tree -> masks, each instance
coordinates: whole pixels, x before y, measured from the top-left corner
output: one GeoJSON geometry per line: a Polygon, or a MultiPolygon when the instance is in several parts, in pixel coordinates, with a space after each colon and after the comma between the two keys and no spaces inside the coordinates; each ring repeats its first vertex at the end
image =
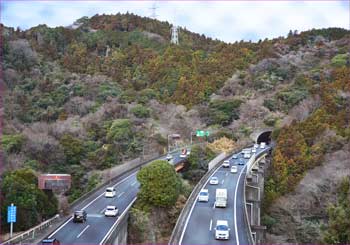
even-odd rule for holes
{"type": "MultiPolygon", "coordinates": [[[[3,217],[7,217],[7,207],[13,203],[17,206],[17,222],[15,228],[16,231],[25,230],[41,222],[43,218],[46,219],[57,213],[58,201],[51,192],[45,192],[37,188],[37,178],[32,170],[28,169],[19,169],[11,172],[5,172],[3,176],[3,180],[1,184],[2,196],[1,194],[2,202],[1,213],[3,217]]],[[[3,228],[8,224],[3,220],[2,224],[3,228]]]]}
{"type": "Polygon", "coordinates": [[[181,191],[182,184],[173,166],[166,161],[161,160],[157,160],[148,165],[142,168],[137,175],[137,179],[140,183],[140,191],[138,195],[139,199],[145,206],[156,207],[169,207],[174,205],[181,191]]]}
{"type": "Polygon", "coordinates": [[[129,141],[131,136],[132,136],[132,127],[131,123],[129,119],[117,119],[115,120],[114,120],[110,128],[107,133],[107,138],[108,140],[112,140],[116,142],[127,141],[129,141]]]}

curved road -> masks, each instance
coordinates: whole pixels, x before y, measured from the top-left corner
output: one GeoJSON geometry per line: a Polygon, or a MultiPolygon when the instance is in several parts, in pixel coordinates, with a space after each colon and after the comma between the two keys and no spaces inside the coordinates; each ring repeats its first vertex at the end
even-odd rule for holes
{"type": "MultiPolygon", "coordinates": [[[[239,159],[231,159],[230,155],[230,168],[225,168],[221,166],[210,176],[217,176],[219,180],[219,185],[210,185],[208,179],[203,188],[209,190],[209,202],[200,202],[196,201],[192,206],[180,238],[179,244],[245,244],[249,244],[249,229],[246,224],[245,219],[244,186],[244,181],[246,173],[246,164],[249,159],[244,159],[242,154],[237,154],[239,159]],[[230,230],[230,236],[229,240],[215,240],[215,228],[217,220],[227,220],[230,230]],[[228,197],[226,208],[214,208],[215,198],[217,188],[226,188],[228,197]],[[237,173],[231,173],[229,169],[235,164],[238,168],[237,173]],[[238,165],[239,162],[243,163],[245,165],[238,165]]],[[[268,146],[263,149],[258,148],[256,154],[269,150],[268,146]]]]}
{"type": "MultiPolygon", "coordinates": [[[[136,197],[140,186],[136,178],[137,170],[122,176],[119,181],[110,185],[116,188],[116,196],[113,198],[106,198],[104,195],[104,190],[100,190],[79,205],[75,210],[82,209],[87,212],[87,221],[84,223],[73,223],[72,217],[68,220],[52,233],[50,234],[49,238],[55,238],[59,240],[61,244],[100,244],[104,239],[107,234],[113,225],[113,224],[117,222],[117,217],[104,217],[104,211],[107,205],[115,205],[119,210],[119,216],[126,211],[136,197]]],[[[176,164],[182,161],[185,158],[180,158],[180,153],[176,152],[172,154],[174,159],[169,162],[172,164],[176,164]]],[[[165,156],[159,159],[165,160],[165,156]]]]}

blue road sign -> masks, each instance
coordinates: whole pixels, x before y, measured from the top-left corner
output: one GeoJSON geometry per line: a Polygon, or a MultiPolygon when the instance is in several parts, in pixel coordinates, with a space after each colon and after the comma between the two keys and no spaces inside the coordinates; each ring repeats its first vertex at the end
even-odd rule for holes
{"type": "Polygon", "coordinates": [[[7,222],[10,223],[15,223],[16,221],[16,206],[8,206],[7,218],[7,222]]]}

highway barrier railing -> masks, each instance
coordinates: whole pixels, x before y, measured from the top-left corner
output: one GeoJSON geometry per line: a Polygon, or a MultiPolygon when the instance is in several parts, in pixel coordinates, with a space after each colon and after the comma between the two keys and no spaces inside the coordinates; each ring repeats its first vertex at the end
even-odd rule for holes
{"type": "Polygon", "coordinates": [[[10,244],[17,244],[21,242],[23,240],[29,237],[34,237],[36,232],[37,232],[51,225],[51,224],[59,219],[59,215],[58,214],[56,215],[50,219],[45,221],[38,225],[32,228],[27,231],[20,234],[0,244],[5,244],[3,245],[10,244]]]}
{"type": "Polygon", "coordinates": [[[247,163],[247,169],[244,181],[244,189],[243,193],[244,199],[243,198],[245,209],[245,221],[246,225],[248,228],[248,233],[247,235],[249,239],[250,244],[255,244],[255,242],[252,235],[251,225],[248,216],[248,214],[246,202],[246,190],[247,180],[247,176],[250,172],[254,164],[258,163],[261,159],[267,155],[266,151],[270,149],[269,148],[259,153],[258,155],[254,154],[253,155],[249,160],[247,163]]]}
{"type": "Polygon", "coordinates": [[[194,188],[186,202],[186,203],[179,216],[175,226],[172,233],[169,243],[170,245],[175,244],[179,244],[181,237],[186,221],[189,216],[190,211],[192,207],[192,204],[195,202],[200,191],[203,187],[207,180],[210,176],[220,165],[217,165],[228,156],[227,155],[226,153],[221,153],[208,164],[208,166],[213,166],[201,179],[194,188]]]}

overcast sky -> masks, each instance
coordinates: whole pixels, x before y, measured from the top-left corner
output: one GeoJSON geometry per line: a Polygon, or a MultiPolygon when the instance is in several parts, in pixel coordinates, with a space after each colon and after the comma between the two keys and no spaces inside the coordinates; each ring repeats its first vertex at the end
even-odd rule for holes
{"type": "Polygon", "coordinates": [[[256,41],[260,39],[284,36],[291,30],[304,31],[312,28],[341,27],[349,29],[350,23],[349,11],[350,13],[349,0],[339,1],[302,1],[298,0],[290,1],[167,1],[52,1],[9,1],[1,1],[1,22],[8,26],[26,29],[41,24],[45,24],[51,27],[69,25],[82,16],[92,16],[96,14],[110,14],[131,12],[143,16],[151,16],[154,3],[156,8],[157,19],[171,22],[201,34],[228,42],[243,40],[249,40],[256,41]]]}

